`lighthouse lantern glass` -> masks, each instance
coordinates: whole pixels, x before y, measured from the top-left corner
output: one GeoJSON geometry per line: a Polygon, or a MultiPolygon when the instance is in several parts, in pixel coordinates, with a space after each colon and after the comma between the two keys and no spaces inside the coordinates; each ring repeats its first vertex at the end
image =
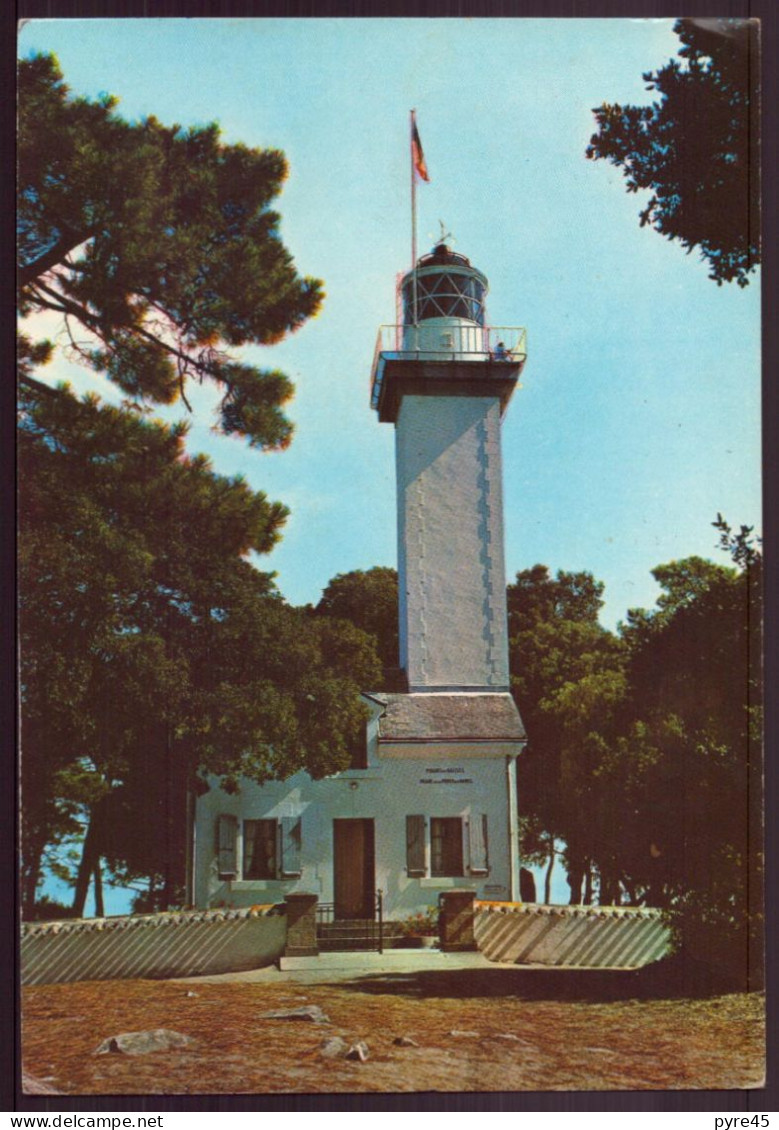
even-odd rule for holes
{"type": "Polygon", "coordinates": [[[477,276],[451,271],[417,272],[416,283],[417,310],[415,318],[414,301],[414,275],[410,272],[403,281],[403,311],[404,323],[408,325],[429,319],[448,318],[466,319],[483,327],[485,319],[484,301],[487,288],[477,276]]]}

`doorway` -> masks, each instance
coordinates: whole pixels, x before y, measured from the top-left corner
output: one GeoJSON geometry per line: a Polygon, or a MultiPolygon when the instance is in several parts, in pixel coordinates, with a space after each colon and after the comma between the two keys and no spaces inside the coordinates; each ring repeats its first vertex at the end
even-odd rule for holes
{"type": "Polygon", "coordinates": [[[334,919],[339,920],[374,919],[376,904],[375,877],[375,836],[373,819],[334,819],[333,824],[334,910],[334,919]]]}

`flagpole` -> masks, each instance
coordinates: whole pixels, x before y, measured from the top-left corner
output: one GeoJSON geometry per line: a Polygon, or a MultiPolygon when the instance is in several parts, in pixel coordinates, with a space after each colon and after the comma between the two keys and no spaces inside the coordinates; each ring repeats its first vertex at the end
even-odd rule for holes
{"type": "Polygon", "coordinates": [[[409,143],[411,186],[411,237],[412,259],[411,267],[413,274],[412,288],[413,306],[413,323],[416,328],[418,321],[417,309],[418,305],[417,290],[417,224],[416,201],[416,177],[414,147],[415,112],[413,108],[410,112],[410,124],[409,143]]]}

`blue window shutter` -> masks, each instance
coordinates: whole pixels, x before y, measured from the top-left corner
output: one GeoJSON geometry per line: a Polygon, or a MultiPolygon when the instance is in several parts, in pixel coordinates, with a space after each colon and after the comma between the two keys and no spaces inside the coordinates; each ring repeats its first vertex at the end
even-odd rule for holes
{"type": "Polygon", "coordinates": [[[302,821],[300,816],[294,817],[283,817],[280,822],[281,828],[281,872],[283,876],[297,876],[301,874],[302,821]]]}
{"type": "Polygon", "coordinates": [[[234,815],[222,814],[217,817],[217,851],[219,876],[234,877],[237,872],[237,819],[234,815]]]}
{"type": "Polygon", "coordinates": [[[410,877],[424,877],[426,873],[425,844],[425,815],[407,815],[406,820],[406,838],[407,872],[410,877]]]}
{"type": "Polygon", "coordinates": [[[472,814],[469,820],[470,874],[485,875],[489,873],[487,826],[487,816],[483,814],[472,814]]]}

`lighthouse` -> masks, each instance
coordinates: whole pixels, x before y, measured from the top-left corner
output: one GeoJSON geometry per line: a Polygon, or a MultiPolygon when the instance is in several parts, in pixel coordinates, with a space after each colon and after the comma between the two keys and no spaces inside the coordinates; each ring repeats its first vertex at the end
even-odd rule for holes
{"type": "Polygon", "coordinates": [[[374,366],[371,401],[381,420],[394,424],[396,445],[400,663],[409,692],[507,692],[509,688],[506,591],[504,556],[501,449],[501,422],[525,361],[525,333],[520,328],[488,328],[485,313],[487,278],[443,240],[405,275],[400,284],[403,324],[385,328],[374,366]]]}
{"type": "Polygon", "coordinates": [[[331,917],[343,946],[357,949],[382,936],[380,923],[428,913],[444,895],[511,903],[520,899],[516,762],[527,739],[509,687],[500,425],[525,363],[525,332],[517,327],[489,327],[486,314],[487,277],[443,239],[399,281],[397,325],[381,327],[372,365],[372,404],[380,420],[395,427],[396,454],[400,653],[398,670],[383,686],[363,691],[367,728],[349,767],[317,781],[302,771],[283,781],[241,780],[239,790],[227,794],[216,780],[197,800],[191,859],[193,900],[199,906],[244,907],[287,900],[295,894],[318,900],[323,944],[335,945],[327,924],[331,917]]]}
{"type": "MultiPolygon", "coordinates": [[[[525,330],[519,327],[489,327],[486,317],[487,278],[443,238],[429,254],[421,257],[399,283],[400,325],[382,327],[374,358],[371,400],[380,420],[395,425],[395,441],[398,547],[400,686],[396,692],[382,696],[377,741],[382,758],[425,756],[461,763],[449,774],[430,765],[426,781],[471,786],[502,761],[506,775],[493,790],[502,794],[508,834],[503,843],[500,869],[507,879],[486,892],[519,899],[516,760],[527,738],[510,690],[503,515],[501,422],[526,361],[525,330]]],[[[471,878],[482,873],[478,860],[487,857],[480,820],[471,813],[467,818],[466,854],[459,856],[460,822],[430,817],[429,850],[440,858],[450,850],[436,845],[436,838],[452,834],[452,857],[460,858],[459,871],[471,878]]],[[[434,802],[440,807],[457,800],[471,801],[466,788],[460,796],[437,789],[434,802]]]]}

